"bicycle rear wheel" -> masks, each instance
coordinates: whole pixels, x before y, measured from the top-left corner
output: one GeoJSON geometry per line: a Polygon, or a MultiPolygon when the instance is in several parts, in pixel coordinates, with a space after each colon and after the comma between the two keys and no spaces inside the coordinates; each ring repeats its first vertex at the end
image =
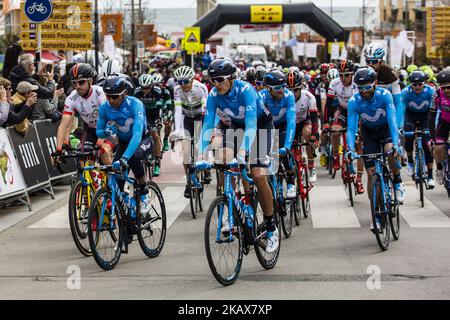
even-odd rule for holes
{"type": "Polygon", "coordinates": [[[280,207],[280,213],[282,212],[284,214],[280,214],[281,226],[282,226],[283,233],[287,239],[291,236],[291,235],[293,227],[293,213],[294,213],[291,209],[291,207],[294,203],[295,201],[290,199],[286,199],[287,183],[287,181],[282,177],[278,177],[278,183],[282,185],[283,187],[282,203],[280,203],[280,199],[277,200],[280,207]]]}
{"type": "Polygon", "coordinates": [[[344,188],[348,198],[352,207],[354,206],[353,193],[353,183],[354,185],[353,179],[350,174],[349,171],[350,173],[347,163],[345,166],[345,171],[343,166],[342,170],[344,170],[344,172],[342,174],[344,182],[344,188]]]}
{"type": "Polygon", "coordinates": [[[416,163],[417,167],[417,174],[415,178],[416,180],[416,186],[418,186],[420,194],[420,199],[421,207],[424,207],[424,182],[423,175],[424,169],[423,164],[424,160],[423,152],[419,149],[416,163]]]}
{"type": "Polygon", "coordinates": [[[301,222],[302,208],[302,203],[301,205],[302,199],[302,187],[301,189],[302,183],[302,175],[301,171],[299,174],[298,169],[296,165],[295,175],[296,173],[296,186],[297,194],[295,200],[295,210],[294,219],[296,226],[299,226],[301,222]]]}
{"type": "Polygon", "coordinates": [[[89,209],[88,220],[88,235],[90,247],[94,258],[97,264],[104,270],[111,270],[116,266],[121,256],[124,233],[124,226],[121,214],[118,208],[118,199],[116,199],[115,213],[111,212],[111,191],[107,188],[100,188],[95,194],[89,209]],[[113,220],[111,221],[112,216],[113,220]]]}
{"type": "Polygon", "coordinates": [[[374,175],[372,178],[372,192],[370,201],[371,207],[371,212],[373,227],[373,231],[376,237],[377,242],[380,248],[384,251],[388,249],[390,241],[390,222],[387,214],[385,214],[386,207],[382,202],[381,185],[380,176],[374,175]],[[379,226],[378,228],[377,221],[377,215],[379,220],[379,226]],[[377,211],[382,212],[378,215],[377,211]]]}
{"type": "Polygon", "coordinates": [[[309,213],[310,215],[311,209],[309,195],[309,189],[310,185],[309,180],[309,175],[305,167],[302,171],[302,175],[303,187],[305,191],[306,195],[302,198],[302,206],[303,216],[304,218],[308,218],[309,213]]]}
{"type": "Polygon", "coordinates": [[[69,198],[69,222],[72,236],[78,250],[85,256],[91,256],[92,252],[89,245],[88,234],[88,213],[90,204],[88,200],[90,198],[92,203],[93,193],[91,187],[84,187],[81,181],[77,181],[72,187],[69,198]]]}
{"type": "MultiPolygon", "coordinates": [[[[229,229],[229,214],[228,199],[223,196],[216,198],[211,204],[206,214],[204,234],[205,245],[205,249],[209,266],[212,273],[216,280],[223,285],[230,285],[234,283],[238,277],[241,269],[243,257],[243,231],[239,219],[234,218],[234,225],[232,230],[229,229]]],[[[233,212],[236,213],[236,210],[233,206],[233,212]]]]}
{"type": "Polygon", "coordinates": [[[389,219],[392,235],[394,240],[398,240],[400,235],[400,222],[399,203],[397,202],[396,195],[392,178],[388,177],[386,180],[387,193],[386,196],[387,200],[386,206],[389,210],[388,209],[389,215],[389,219]]]}
{"type": "Polygon", "coordinates": [[[137,235],[140,246],[143,251],[148,257],[153,258],[157,256],[161,253],[165,242],[167,221],[165,204],[163,196],[157,184],[152,181],[147,181],[146,186],[148,191],[147,200],[150,205],[150,211],[142,215],[138,219],[138,225],[140,225],[140,229],[137,235]]]}

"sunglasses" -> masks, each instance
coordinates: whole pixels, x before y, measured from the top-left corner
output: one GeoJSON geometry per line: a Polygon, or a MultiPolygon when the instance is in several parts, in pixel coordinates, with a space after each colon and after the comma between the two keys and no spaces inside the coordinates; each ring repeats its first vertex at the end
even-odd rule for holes
{"type": "Polygon", "coordinates": [[[373,65],[378,64],[380,60],[376,59],[370,59],[366,60],[367,64],[369,64],[373,65]]]}
{"type": "Polygon", "coordinates": [[[13,87],[9,86],[4,89],[10,91],[13,89],[11,88],[13,87]]]}
{"type": "Polygon", "coordinates": [[[191,82],[191,80],[189,79],[185,79],[181,80],[177,80],[177,83],[180,85],[185,85],[191,82]]]}
{"type": "Polygon", "coordinates": [[[374,85],[375,84],[371,84],[367,85],[359,85],[357,86],[359,91],[367,91],[372,89],[374,85]]]}
{"type": "Polygon", "coordinates": [[[229,76],[220,76],[218,77],[210,78],[210,82],[213,84],[218,83],[222,83],[229,78],[231,77],[229,76]]]}
{"type": "Polygon", "coordinates": [[[414,87],[420,87],[424,85],[424,83],[422,82],[418,82],[420,83],[412,83],[411,85],[414,87]]]}
{"type": "Polygon", "coordinates": [[[151,86],[147,86],[145,87],[141,87],[142,90],[150,90],[151,88],[151,86]]]}
{"type": "Polygon", "coordinates": [[[87,81],[87,79],[81,79],[79,80],[73,80],[71,81],[74,86],[78,84],[80,86],[84,85],[87,81]]]}
{"type": "Polygon", "coordinates": [[[294,92],[298,92],[302,90],[302,87],[300,86],[296,87],[293,87],[288,89],[294,92]]]}
{"type": "Polygon", "coordinates": [[[115,94],[113,95],[106,95],[106,98],[109,100],[115,100],[119,98],[122,94],[115,94]]]}
{"type": "Polygon", "coordinates": [[[265,86],[265,83],[262,81],[255,81],[255,84],[258,86],[265,86]]]}
{"type": "Polygon", "coordinates": [[[339,76],[341,78],[346,78],[352,76],[352,73],[340,73],[339,76]]]}
{"type": "Polygon", "coordinates": [[[270,90],[278,92],[283,90],[285,87],[285,85],[277,85],[273,86],[267,86],[271,89],[270,90]]]}

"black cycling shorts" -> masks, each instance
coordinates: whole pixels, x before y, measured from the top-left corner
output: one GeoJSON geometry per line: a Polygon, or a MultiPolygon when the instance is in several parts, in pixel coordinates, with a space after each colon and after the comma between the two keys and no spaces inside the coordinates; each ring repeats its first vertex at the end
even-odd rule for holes
{"type": "MultiPolygon", "coordinates": [[[[385,144],[392,143],[392,138],[387,124],[378,128],[369,128],[363,125],[361,127],[362,138],[364,142],[363,145],[363,154],[370,154],[377,153],[381,152],[381,144],[384,147],[385,144]]],[[[364,159],[365,165],[366,168],[370,168],[375,165],[373,160],[364,159]]]]}

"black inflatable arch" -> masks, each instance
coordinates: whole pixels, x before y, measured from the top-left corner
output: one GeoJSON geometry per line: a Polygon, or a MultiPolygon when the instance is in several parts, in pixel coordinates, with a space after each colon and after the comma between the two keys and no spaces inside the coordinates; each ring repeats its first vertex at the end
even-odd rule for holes
{"type": "MultiPolygon", "coordinates": [[[[283,9],[282,24],[304,23],[323,37],[329,42],[340,41],[347,41],[349,36],[349,32],[345,31],[342,27],[313,3],[301,3],[297,4],[272,4],[276,6],[282,5],[283,9]]],[[[201,41],[204,43],[207,39],[213,35],[226,25],[231,24],[256,24],[251,22],[251,5],[227,5],[220,4],[193,25],[201,28],[201,41]]],[[[269,4],[260,4],[266,6],[272,6],[269,4]]]]}

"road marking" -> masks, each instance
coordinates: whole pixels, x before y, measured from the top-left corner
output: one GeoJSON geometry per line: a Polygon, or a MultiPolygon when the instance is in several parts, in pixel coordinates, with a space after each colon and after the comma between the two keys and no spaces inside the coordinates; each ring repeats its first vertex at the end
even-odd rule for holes
{"type": "Polygon", "coordinates": [[[313,224],[313,228],[360,228],[361,226],[353,208],[351,207],[346,194],[342,186],[317,186],[310,191],[311,211],[312,220],[313,224]]]}
{"type": "Polygon", "coordinates": [[[450,228],[450,219],[430,201],[426,197],[426,193],[431,190],[424,190],[425,194],[424,203],[424,208],[421,207],[420,200],[420,192],[414,186],[406,186],[406,199],[404,204],[400,208],[400,214],[406,221],[411,228],[450,228]]]}
{"type": "Polygon", "coordinates": [[[62,229],[66,228],[70,228],[69,224],[68,209],[68,205],[64,205],[66,206],[61,207],[42,219],[34,224],[27,227],[31,229],[38,228],[48,228],[55,229],[60,228],[62,229]]]}
{"type": "Polygon", "coordinates": [[[189,202],[190,199],[184,198],[184,187],[166,187],[162,192],[164,197],[166,210],[167,222],[167,228],[168,230],[178,216],[182,213],[189,202]]]}

